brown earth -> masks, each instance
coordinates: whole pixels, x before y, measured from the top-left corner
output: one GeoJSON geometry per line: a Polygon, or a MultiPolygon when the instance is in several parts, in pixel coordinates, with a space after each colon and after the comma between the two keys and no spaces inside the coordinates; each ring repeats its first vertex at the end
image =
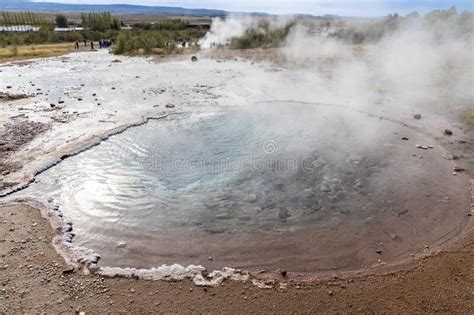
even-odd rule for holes
{"type": "Polygon", "coordinates": [[[352,312],[375,313],[471,313],[474,308],[474,234],[460,241],[450,249],[421,260],[406,271],[399,271],[384,275],[369,275],[352,278],[339,277],[307,283],[298,283],[290,278],[285,280],[288,284],[287,288],[260,289],[248,283],[230,281],[217,288],[205,288],[197,287],[189,281],[177,282],[149,281],[119,278],[105,278],[95,275],[85,275],[79,271],[72,271],[55,251],[51,243],[53,232],[38,210],[26,205],[9,205],[0,207],[0,313],[27,312],[32,313],[87,312],[194,313],[348,313],[352,312]]]}

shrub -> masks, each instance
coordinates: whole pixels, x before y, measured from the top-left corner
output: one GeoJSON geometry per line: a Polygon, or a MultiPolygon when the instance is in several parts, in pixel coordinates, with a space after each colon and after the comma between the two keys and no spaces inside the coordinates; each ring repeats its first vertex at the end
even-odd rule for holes
{"type": "Polygon", "coordinates": [[[55,20],[57,27],[64,28],[68,27],[68,20],[66,16],[61,14],[60,14],[56,16],[55,20]]]}
{"type": "Polygon", "coordinates": [[[262,48],[271,48],[278,47],[282,46],[290,31],[295,24],[294,22],[290,22],[285,25],[280,27],[274,26],[273,27],[269,21],[260,21],[257,25],[246,30],[242,36],[232,38],[229,45],[231,49],[239,49],[262,48]]]}

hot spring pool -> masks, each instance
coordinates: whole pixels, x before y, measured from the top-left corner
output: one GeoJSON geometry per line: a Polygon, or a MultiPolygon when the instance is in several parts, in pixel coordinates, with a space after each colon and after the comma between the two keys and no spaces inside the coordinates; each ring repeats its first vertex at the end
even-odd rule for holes
{"type": "Polygon", "coordinates": [[[464,178],[451,176],[451,166],[433,140],[395,123],[336,108],[306,104],[277,102],[261,104],[214,113],[189,115],[150,122],[115,136],[93,148],[66,160],[37,176],[36,183],[13,196],[52,197],[60,206],[65,216],[73,222],[76,235],[75,243],[92,249],[101,255],[102,266],[147,268],[167,264],[200,264],[208,268],[235,267],[251,269],[284,269],[303,272],[333,269],[355,269],[372,264],[381,259],[389,261],[420,251],[427,244],[439,244],[459,233],[466,219],[465,212],[469,205],[469,190],[464,178]],[[417,143],[436,146],[431,150],[422,151],[414,147],[417,143]],[[376,253],[381,248],[383,255],[376,253]]]}

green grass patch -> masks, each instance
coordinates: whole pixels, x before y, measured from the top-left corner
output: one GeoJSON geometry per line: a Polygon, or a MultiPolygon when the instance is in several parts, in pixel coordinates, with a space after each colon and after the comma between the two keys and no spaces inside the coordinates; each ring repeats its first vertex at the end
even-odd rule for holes
{"type": "Polygon", "coordinates": [[[234,49],[243,49],[266,48],[274,48],[281,47],[284,43],[290,31],[295,24],[294,22],[290,22],[283,26],[277,27],[271,24],[271,22],[265,20],[260,22],[255,26],[247,29],[243,35],[239,37],[232,38],[230,42],[229,48],[234,49]]]}
{"type": "Polygon", "coordinates": [[[5,59],[17,58],[21,59],[39,57],[46,57],[55,56],[67,53],[73,51],[73,43],[61,43],[59,44],[52,44],[34,45],[20,46],[14,45],[2,48],[0,48],[0,60],[5,59]]]}

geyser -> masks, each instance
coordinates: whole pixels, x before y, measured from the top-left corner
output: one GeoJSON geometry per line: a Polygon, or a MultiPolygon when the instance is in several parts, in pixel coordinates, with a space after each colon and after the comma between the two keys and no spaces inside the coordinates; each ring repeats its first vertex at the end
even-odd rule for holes
{"type": "Polygon", "coordinates": [[[35,183],[14,196],[53,197],[69,220],[73,220],[76,235],[75,244],[91,248],[102,256],[101,266],[150,268],[164,264],[201,264],[209,268],[236,267],[254,270],[260,268],[307,272],[336,268],[355,269],[375,263],[382,257],[386,261],[394,260],[419,251],[427,244],[439,244],[458,234],[466,218],[465,211],[469,206],[469,192],[465,177],[451,177],[451,163],[442,157],[442,151],[433,140],[402,125],[330,105],[290,102],[268,102],[214,113],[196,114],[160,121],[154,121],[111,138],[100,145],[68,159],[39,175],[35,183]],[[433,149],[421,151],[415,144],[434,145],[433,149]]]}

